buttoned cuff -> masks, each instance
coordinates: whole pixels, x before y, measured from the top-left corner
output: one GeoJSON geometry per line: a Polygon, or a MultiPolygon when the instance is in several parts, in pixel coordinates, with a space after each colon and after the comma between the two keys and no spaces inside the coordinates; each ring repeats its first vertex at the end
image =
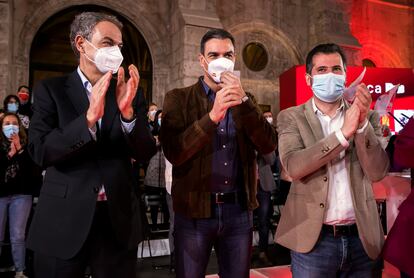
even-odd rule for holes
{"type": "Polygon", "coordinates": [[[131,133],[131,132],[135,126],[136,118],[131,121],[132,122],[127,122],[123,121],[121,116],[120,115],[121,124],[122,128],[124,132],[124,133],[128,134],[131,133]]]}
{"type": "Polygon", "coordinates": [[[357,135],[358,134],[363,133],[368,125],[368,121],[369,122],[367,119],[366,121],[362,128],[356,130],[357,135]]]}
{"type": "Polygon", "coordinates": [[[341,130],[337,130],[335,133],[336,136],[339,141],[343,147],[347,148],[349,145],[349,143],[343,134],[341,130]]]}

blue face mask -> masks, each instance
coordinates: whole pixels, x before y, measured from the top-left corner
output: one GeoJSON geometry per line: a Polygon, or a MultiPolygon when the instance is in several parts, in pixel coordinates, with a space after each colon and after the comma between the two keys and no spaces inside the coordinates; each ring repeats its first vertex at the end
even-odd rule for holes
{"type": "Polygon", "coordinates": [[[10,139],[13,134],[18,134],[19,130],[19,127],[16,125],[11,124],[9,125],[4,125],[2,129],[5,136],[10,139]]]}
{"type": "Polygon", "coordinates": [[[328,103],[332,103],[338,100],[342,96],[345,86],[345,75],[341,75],[332,73],[315,75],[311,78],[313,79],[312,88],[314,95],[319,99],[323,101],[328,103]]]}
{"type": "Polygon", "coordinates": [[[12,113],[16,113],[18,110],[18,104],[16,103],[8,103],[7,106],[7,111],[12,113]]]}

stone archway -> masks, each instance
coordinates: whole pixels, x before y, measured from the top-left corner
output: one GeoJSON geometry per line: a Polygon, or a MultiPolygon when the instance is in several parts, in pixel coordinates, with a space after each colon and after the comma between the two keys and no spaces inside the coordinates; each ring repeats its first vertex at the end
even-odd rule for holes
{"type": "Polygon", "coordinates": [[[363,59],[368,58],[374,62],[377,67],[385,67],[398,68],[411,67],[408,63],[403,62],[400,58],[395,52],[395,50],[386,45],[382,43],[377,41],[373,42],[365,42],[361,41],[362,47],[361,51],[361,55],[363,59]]]}
{"type": "MultiPolygon", "coordinates": [[[[135,0],[128,0],[121,2],[99,0],[86,2],[79,0],[46,0],[41,5],[37,5],[26,17],[15,40],[16,45],[13,57],[13,62],[14,66],[12,74],[15,80],[14,83],[19,84],[27,84],[29,80],[30,49],[36,34],[44,23],[55,14],[61,11],[74,6],[91,5],[101,6],[114,11],[126,19],[141,33],[147,44],[151,53],[153,69],[152,83],[153,91],[157,92],[164,91],[168,78],[168,68],[165,57],[167,52],[166,47],[167,43],[164,42],[163,36],[166,32],[160,24],[157,24],[157,18],[152,18],[146,9],[151,5],[151,1],[149,1],[137,4],[135,0]]],[[[157,101],[161,96],[156,94],[152,97],[157,101]]]]}
{"type": "Polygon", "coordinates": [[[279,110],[279,82],[278,78],[280,74],[295,65],[303,63],[303,58],[295,44],[280,30],[268,24],[258,21],[242,23],[227,28],[230,33],[236,38],[236,51],[238,58],[236,64],[236,68],[240,68],[243,85],[245,89],[253,93],[260,104],[271,105],[271,110],[275,116],[279,110]],[[258,43],[263,46],[269,57],[268,65],[259,71],[251,71],[245,64],[242,57],[242,50],[248,43],[258,43]]]}

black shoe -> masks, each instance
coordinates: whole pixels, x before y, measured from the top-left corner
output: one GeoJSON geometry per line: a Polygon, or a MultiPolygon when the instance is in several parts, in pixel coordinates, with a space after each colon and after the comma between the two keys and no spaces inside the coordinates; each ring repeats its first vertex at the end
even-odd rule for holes
{"type": "Polygon", "coordinates": [[[272,264],[270,260],[268,258],[265,252],[260,252],[259,255],[259,261],[262,266],[272,266],[272,264]]]}
{"type": "Polygon", "coordinates": [[[171,273],[175,273],[175,253],[173,252],[171,252],[170,257],[170,271],[171,273]]]}

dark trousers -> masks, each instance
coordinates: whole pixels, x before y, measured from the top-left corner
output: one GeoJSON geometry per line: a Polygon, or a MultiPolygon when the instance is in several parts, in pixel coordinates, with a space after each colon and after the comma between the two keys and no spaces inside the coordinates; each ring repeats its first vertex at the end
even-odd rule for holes
{"type": "Polygon", "coordinates": [[[259,244],[259,251],[263,252],[267,251],[268,245],[268,241],[270,225],[270,218],[272,209],[271,202],[271,192],[264,191],[259,185],[258,187],[258,191],[256,196],[259,203],[259,207],[254,211],[257,215],[258,219],[259,244]]]}
{"type": "Polygon", "coordinates": [[[47,256],[35,251],[34,256],[34,266],[35,278],[83,278],[87,267],[90,267],[93,278],[105,278],[122,277],[131,278],[135,277],[136,271],[137,249],[133,250],[128,250],[124,247],[120,246],[115,240],[115,235],[111,227],[108,211],[107,202],[98,202],[92,226],[88,237],[79,253],[75,257],[66,260],[55,257],[47,256]]]}
{"type": "Polygon", "coordinates": [[[249,277],[250,262],[252,247],[252,213],[241,208],[239,204],[217,204],[213,209],[213,217],[205,219],[189,219],[178,213],[175,213],[175,222],[174,233],[176,261],[176,273],[178,278],[200,278],[205,277],[206,268],[208,263],[212,248],[214,246],[217,256],[219,268],[219,276],[222,278],[240,278],[249,277]]]}

